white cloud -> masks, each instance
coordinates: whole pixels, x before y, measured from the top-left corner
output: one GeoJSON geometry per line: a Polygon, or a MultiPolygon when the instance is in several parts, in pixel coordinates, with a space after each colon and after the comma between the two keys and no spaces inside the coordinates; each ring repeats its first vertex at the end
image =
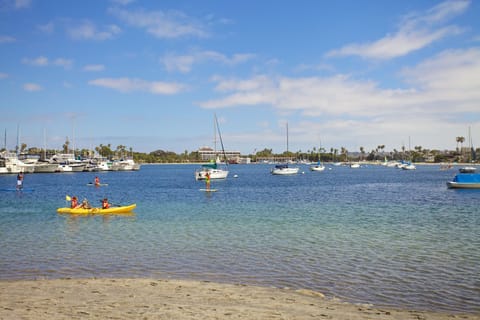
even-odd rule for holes
{"type": "Polygon", "coordinates": [[[53,22],[49,22],[49,23],[43,25],[39,25],[38,24],[37,29],[44,33],[49,34],[53,33],[55,28],[55,26],[53,22]]]}
{"type": "Polygon", "coordinates": [[[48,66],[51,65],[63,67],[64,69],[68,69],[72,67],[73,63],[73,60],[69,59],[62,58],[58,58],[52,61],[50,61],[47,57],[41,56],[38,57],[33,59],[28,58],[24,58],[22,59],[22,63],[29,65],[40,67],[48,66]]]}
{"type": "Polygon", "coordinates": [[[349,44],[339,49],[333,50],[327,53],[327,57],[356,55],[367,58],[374,59],[389,59],[405,55],[425,47],[436,41],[451,35],[456,35],[463,32],[463,29],[453,25],[438,28],[437,25],[453,17],[463,13],[470,6],[470,1],[465,1],[446,1],[430,9],[423,14],[410,14],[403,19],[398,31],[396,33],[387,35],[383,38],[372,42],[360,44],[349,44]]]}
{"type": "Polygon", "coordinates": [[[47,66],[49,63],[49,59],[43,56],[39,56],[39,57],[33,59],[25,58],[22,59],[22,63],[35,66],[47,66]]]}
{"type": "Polygon", "coordinates": [[[480,47],[466,50],[454,50],[446,51],[431,59],[419,64],[415,68],[405,69],[402,73],[406,82],[412,86],[406,89],[394,88],[382,88],[374,81],[362,79],[355,79],[347,75],[337,75],[330,77],[313,77],[303,78],[258,76],[248,79],[225,79],[218,77],[212,79],[217,83],[216,89],[223,97],[201,102],[200,106],[211,109],[260,105],[271,106],[280,113],[298,112],[309,117],[327,116],[339,118],[397,119],[414,114],[417,118],[428,117],[456,116],[461,112],[478,112],[478,103],[480,96],[480,47]]]}
{"type": "Polygon", "coordinates": [[[80,25],[73,27],[68,28],[67,31],[68,35],[73,39],[78,40],[95,40],[99,41],[108,40],[113,38],[119,34],[121,30],[118,26],[114,25],[110,25],[106,26],[100,31],[95,24],[90,21],[83,21],[80,25]]]}
{"type": "Polygon", "coordinates": [[[62,58],[58,58],[53,61],[53,65],[63,67],[65,69],[70,69],[72,67],[73,63],[73,61],[69,59],[62,58]]]}
{"type": "Polygon", "coordinates": [[[227,65],[236,65],[248,61],[256,56],[252,54],[235,54],[230,57],[214,51],[200,51],[187,55],[180,55],[168,54],[164,56],[159,60],[161,60],[168,72],[177,71],[184,73],[190,72],[194,64],[204,63],[209,61],[218,62],[227,65]]]}
{"type": "Polygon", "coordinates": [[[119,5],[121,5],[125,6],[129,4],[134,2],[136,0],[111,0],[112,3],[119,5]]]}
{"type": "Polygon", "coordinates": [[[14,0],[14,7],[17,9],[29,8],[31,5],[31,0],[14,0]]]}
{"type": "Polygon", "coordinates": [[[144,29],[149,33],[158,38],[164,38],[169,39],[188,36],[201,37],[206,37],[208,34],[203,25],[199,22],[178,11],[167,11],[169,12],[157,11],[147,12],[142,10],[132,11],[115,8],[110,8],[109,12],[129,25],[144,29]]]}
{"type": "Polygon", "coordinates": [[[26,91],[31,92],[41,91],[43,89],[40,85],[33,83],[26,83],[23,85],[23,89],[26,91]]]}
{"type": "Polygon", "coordinates": [[[10,36],[4,36],[0,35],[0,44],[5,43],[11,43],[16,41],[16,39],[10,36]]]}
{"type": "Polygon", "coordinates": [[[95,65],[87,65],[83,67],[83,70],[89,72],[96,72],[105,70],[105,66],[102,64],[97,64],[95,65]]]}
{"type": "Polygon", "coordinates": [[[138,91],[147,92],[154,94],[169,95],[178,93],[184,90],[184,85],[176,83],[172,83],[162,82],[159,81],[155,82],[146,81],[141,79],[121,78],[100,78],[87,82],[91,85],[109,88],[117,91],[125,93],[138,91]]]}

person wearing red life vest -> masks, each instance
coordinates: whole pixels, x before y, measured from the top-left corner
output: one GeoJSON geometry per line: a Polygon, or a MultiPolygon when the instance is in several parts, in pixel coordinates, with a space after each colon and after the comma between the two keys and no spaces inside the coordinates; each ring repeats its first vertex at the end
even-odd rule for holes
{"type": "Polygon", "coordinates": [[[106,198],[105,197],[102,201],[102,209],[106,209],[110,208],[110,204],[108,203],[108,199],[106,198]]]}

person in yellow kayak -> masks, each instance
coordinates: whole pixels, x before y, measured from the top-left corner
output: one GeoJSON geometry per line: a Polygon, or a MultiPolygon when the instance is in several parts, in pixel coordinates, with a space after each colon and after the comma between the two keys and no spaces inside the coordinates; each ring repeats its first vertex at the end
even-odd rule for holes
{"type": "MultiPolygon", "coordinates": [[[[72,209],[77,208],[79,207],[78,200],[79,199],[75,196],[74,195],[71,199],[71,207],[72,209]]],[[[67,197],[68,199],[68,196],[67,197]]]]}
{"type": "Polygon", "coordinates": [[[102,209],[106,209],[110,208],[110,205],[107,198],[104,198],[102,201],[102,209]]]}
{"type": "Polygon", "coordinates": [[[86,198],[84,198],[80,206],[81,208],[86,209],[90,209],[92,208],[90,204],[86,198]]]}

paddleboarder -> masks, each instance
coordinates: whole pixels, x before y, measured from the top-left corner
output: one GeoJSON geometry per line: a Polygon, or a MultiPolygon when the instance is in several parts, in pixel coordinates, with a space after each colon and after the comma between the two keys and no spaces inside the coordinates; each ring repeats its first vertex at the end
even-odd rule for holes
{"type": "Polygon", "coordinates": [[[94,180],[94,185],[96,186],[100,186],[100,180],[97,175],[94,180]]]}
{"type": "Polygon", "coordinates": [[[20,172],[19,174],[18,172],[17,179],[17,184],[16,189],[19,190],[23,189],[23,183],[24,177],[22,172],[20,172]]]}

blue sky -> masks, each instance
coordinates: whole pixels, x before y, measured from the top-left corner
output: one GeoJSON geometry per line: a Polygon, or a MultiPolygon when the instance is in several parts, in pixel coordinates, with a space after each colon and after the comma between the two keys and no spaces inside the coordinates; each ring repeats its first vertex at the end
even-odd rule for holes
{"type": "Polygon", "coordinates": [[[362,147],[369,151],[382,144],[389,150],[419,146],[430,149],[455,149],[457,136],[467,137],[470,127],[474,145],[480,145],[480,1],[366,1],[273,1],[146,1],[138,0],[86,1],[52,0],[0,0],[0,129],[7,132],[7,148],[14,149],[20,127],[20,142],[32,146],[60,149],[67,137],[79,148],[91,148],[100,144],[123,145],[144,153],[161,149],[179,153],[196,150],[201,146],[213,146],[213,116],[217,115],[226,149],[240,151],[245,154],[269,148],[278,154],[286,150],[286,125],[288,121],[290,151],[306,151],[321,145],[327,149],[344,147],[353,152],[362,147]]]}

